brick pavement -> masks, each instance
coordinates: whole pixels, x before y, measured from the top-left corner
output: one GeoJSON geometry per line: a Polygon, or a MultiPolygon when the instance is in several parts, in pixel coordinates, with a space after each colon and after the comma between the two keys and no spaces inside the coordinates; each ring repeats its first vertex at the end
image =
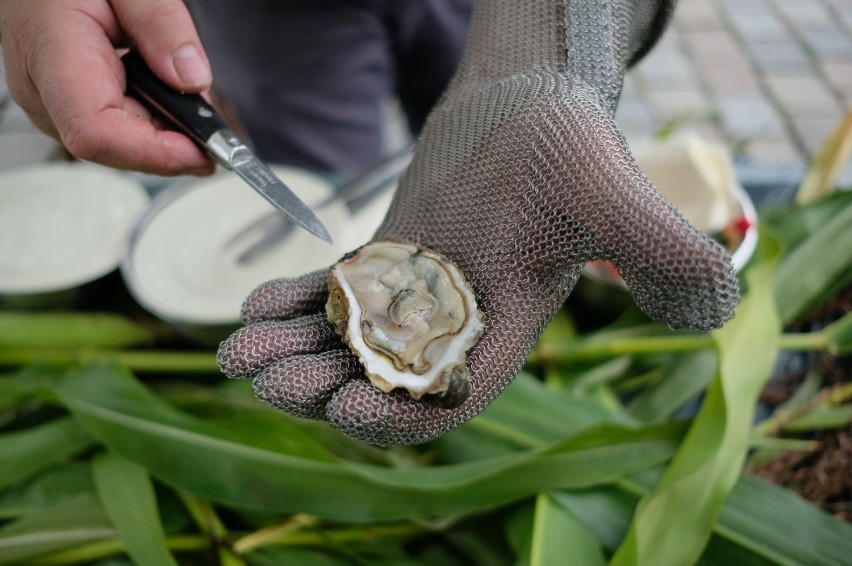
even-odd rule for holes
{"type": "MultiPolygon", "coordinates": [[[[629,73],[617,117],[629,139],[638,140],[661,131],[694,131],[725,142],[741,159],[768,167],[783,165],[804,165],[845,112],[852,109],[852,0],[679,0],[672,24],[655,50],[629,73]]],[[[852,182],[852,166],[843,174],[844,182],[852,182]]]]}
{"type": "MultiPolygon", "coordinates": [[[[764,167],[803,166],[844,112],[852,108],[852,0],[680,0],[673,21],[655,50],[627,75],[623,94],[616,118],[630,141],[637,142],[662,132],[698,132],[704,136],[725,142],[741,160],[764,167]]],[[[7,88],[0,72],[0,169],[49,159],[58,154],[56,145],[29,125],[22,111],[9,101],[7,88]]],[[[843,180],[852,186],[852,165],[844,173],[843,180]]]]}

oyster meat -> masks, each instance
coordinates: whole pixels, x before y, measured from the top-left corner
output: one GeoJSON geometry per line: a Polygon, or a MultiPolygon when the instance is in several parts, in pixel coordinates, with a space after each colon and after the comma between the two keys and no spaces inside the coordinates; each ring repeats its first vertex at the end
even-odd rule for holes
{"type": "Polygon", "coordinates": [[[388,392],[395,388],[405,388],[416,400],[425,394],[437,394],[445,406],[458,406],[467,396],[469,376],[466,366],[466,353],[477,341],[483,330],[483,317],[477,307],[473,293],[460,270],[447,258],[422,246],[388,241],[380,241],[367,244],[335,265],[330,272],[330,296],[326,307],[327,313],[337,332],[358,356],[371,382],[382,391],[388,392]]]}

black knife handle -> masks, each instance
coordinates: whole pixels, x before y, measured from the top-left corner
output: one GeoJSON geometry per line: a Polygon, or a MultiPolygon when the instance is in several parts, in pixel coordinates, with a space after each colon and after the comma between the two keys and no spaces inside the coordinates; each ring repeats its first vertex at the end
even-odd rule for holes
{"type": "Polygon", "coordinates": [[[138,51],[132,51],[121,57],[126,73],[129,93],[170,121],[203,148],[207,149],[206,142],[217,132],[227,128],[225,122],[210,104],[201,95],[182,93],[169,87],[151,71],[138,51]]]}

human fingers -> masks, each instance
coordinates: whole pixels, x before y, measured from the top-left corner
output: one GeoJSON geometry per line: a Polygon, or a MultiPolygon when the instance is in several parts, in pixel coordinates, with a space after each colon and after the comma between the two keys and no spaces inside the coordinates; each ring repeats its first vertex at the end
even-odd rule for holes
{"type": "Polygon", "coordinates": [[[596,214],[592,229],[603,259],[611,260],[629,287],[636,302],[647,314],[671,327],[708,331],[719,327],[732,317],[739,298],[738,280],[729,254],[713,239],[696,228],[670,203],[660,194],[639,168],[613,121],[607,118],[598,120],[596,134],[601,151],[588,151],[583,166],[595,173],[597,187],[590,190],[596,197],[596,214]]]}
{"type": "Polygon", "coordinates": [[[349,381],[362,378],[364,369],[353,354],[347,350],[331,350],[314,354],[298,355],[287,357],[271,365],[254,378],[253,387],[258,398],[276,408],[294,416],[322,420],[326,419],[326,406],[336,391],[349,381]]]}
{"type": "Polygon", "coordinates": [[[109,0],[123,30],[131,39],[155,74],[175,89],[188,92],[200,92],[209,88],[212,80],[210,66],[189,13],[184,3],[180,0],[109,0]]]}
{"type": "Polygon", "coordinates": [[[342,343],[324,314],[316,314],[286,321],[265,321],[250,325],[235,332],[219,346],[217,359],[222,372],[231,377],[245,377],[255,375],[279,360],[290,356],[320,352],[331,349],[341,349],[342,343]]]}
{"type": "Polygon", "coordinates": [[[108,3],[103,0],[78,0],[71,2],[55,2],[35,0],[11,0],[0,4],[0,25],[4,38],[4,55],[10,92],[39,128],[60,140],[72,154],[82,159],[111,166],[163,174],[195,173],[208,174],[214,170],[214,163],[183,135],[158,129],[147,113],[141,111],[138,103],[124,95],[124,72],[114,46],[123,34],[108,3]]]}
{"type": "Polygon", "coordinates": [[[286,319],[311,313],[322,312],[328,296],[328,277],[327,270],[323,269],[295,279],[289,278],[279,278],[264,283],[257,288],[247,297],[242,306],[241,318],[244,324],[249,324],[265,320],[286,319]]]}

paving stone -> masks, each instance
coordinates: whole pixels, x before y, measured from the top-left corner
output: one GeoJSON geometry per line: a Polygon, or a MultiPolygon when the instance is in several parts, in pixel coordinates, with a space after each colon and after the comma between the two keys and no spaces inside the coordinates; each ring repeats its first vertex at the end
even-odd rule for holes
{"type": "Polygon", "coordinates": [[[808,49],[812,51],[815,56],[819,58],[827,58],[847,60],[852,58],[852,39],[845,33],[835,28],[818,31],[810,31],[801,33],[801,37],[808,49]]]}
{"type": "Polygon", "coordinates": [[[813,69],[813,63],[799,44],[791,41],[781,42],[749,42],[744,45],[757,69],[764,73],[796,73],[801,74],[806,73],[813,69]]]}
{"type": "Polygon", "coordinates": [[[814,155],[822,145],[827,137],[840,121],[841,117],[840,112],[836,116],[830,117],[812,118],[795,116],[791,121],[797,137],[809,157],[814,155]]]}
{"type": "Polygon", "coordinates": [[[730,147],[730,140],[722,131],[716,122],[708,120],[703,120],[687,119],[673,125],[672,135],[685,135],[694,134],[708,141],[717,142],[727,147],[730,147]]]}
{"type": "Polygon", "coordinates": [[[810,1],[796,0],[792,2],[787,1],[772,0],[788,23],[797,30],[804,31],[815,31],[833,28],[833,14],[820,2],[812,0],[810,1]]]}
{"type": "Polygon", "coordinates": [[[621,95],[621,100],[630,99],[639,99],[640,95],[637,88],[635,73],[635,69],[629,71],[624,78],[621,95]]]}
{"type": "Polygon", "coordinates": [[[821,63],[820,67],[824,76],[830,85],[843,97],[852,97],[852,61],[836,62],[838,61],[827,61],[821,63]]]}
{"type": "Polygon", "coordinates": [[[683,36],[688,48],[688,52],[694,60],[700,63],[708,63],[717,64],[721,63],[733,65],[738,64],[747,66],[748,62],[735,39],[727,30],[701,30],[692,30],[684,32],[683,36]]]}
{"type": "Polygon", "coordinates": [[[628,138],[638,136],[648,136],[653,135],[658,127],[649,110],[643,101],[639,99],[632,100],[628,99],[622,99],[619,103],[615,115],[615,120],[620,128],[628,138]]]}
{"type": "Polygon", "coordinates": [[[840,105],[838,100],[815,74],[811,75],[779,76],[765,76],[766,84],[787,115],[814,118],[834,117],[840,113],[840,105]]]}
{"type": "Polygon", "coordinates": [[[673,25],[682,29],[706,29],[721,28],[723,24],[719,8],[714,0],[681,0],[677,3],[673,18],[673,25]]]}
{"type": "Polygon", "coordinates": [[[722,12],[727,15],[748,15],[761,16],[767,14],[776,12],[774,5],[766,0],[716,0],[722,12]]]}
{"type": "Polygon", "coordinates": [[[731,66],[719,64],[699,64],[697,68],[699,75],[711,94],[715,96],[736,96],[755,95],[761,92],[757,76],[751,68],[738,65],[731,66]]]}
{"type": "Polygon", "coordinates": [[[743,157],[756,164],[767,165],[781,165],[804,164],[805,161],[799,150],[791,140],[757,140],[747,142],[741,152],[743,157]]]}
{"type": "Polygon", "coordinates": [[[642,61],[634,70],[639,90],[658,87],[689,88],[698,85],[699,81],[689,61],[681,54],[671,54],[671,55],[652,57],[642,61]]]}
{"type": "Polygon", "coordinates": [[[852,10],[848,13],[844,13],[839,15],[839,20],[848,32],[852,32],[852,10]]]}
{"type": "Polygon", "coordinates": [[[770,12],[756,14],[752,14],[745,12],[733,13],[728,15],[728,20],[741,38],[746,41],[770,41],[781,42],[790,41],[791,35],[785,23],[776,15],[770,12]]]}
{"type": "Polygon", "coordinates": [[[781,116],[769,99],[762,95],[757,96],[721,97],[716,100],[716,107],[725,129],[733,139],[759,138],[772,140],[785,140],[787,136],[785,127],[781,116]]]}
{"type": "Polygon", "coordinates": [[[664,122],[674,119],[680,119],[686,117],[703,118],[713,113],[713,104],[703,92],[696,88],[656,88],[645,93],[652,115],[656,120],[664,122]]]}

